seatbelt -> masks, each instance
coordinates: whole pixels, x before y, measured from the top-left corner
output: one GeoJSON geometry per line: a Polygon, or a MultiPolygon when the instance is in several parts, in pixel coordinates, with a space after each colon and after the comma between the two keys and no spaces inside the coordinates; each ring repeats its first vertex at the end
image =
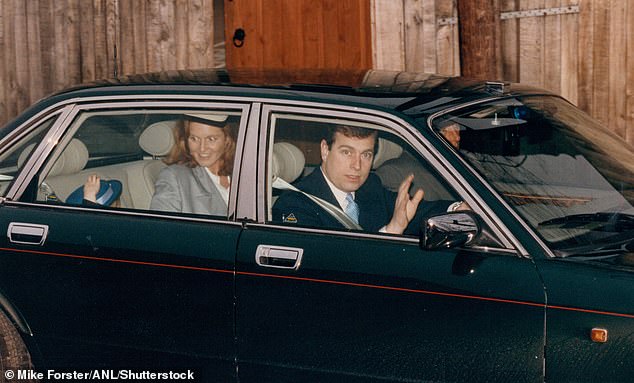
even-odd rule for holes
{"type": "Polygon", "coordinates": [[[305,192],[297,188],[279,177],[275,177],[272,186],[277,189],[288,190],[298,192],[309,198],[332,216],[346,228],[348,229],[363,230],[361,226],[355,222],[339,207],[332,204],[331,203],[313,195],[305,192]]]}

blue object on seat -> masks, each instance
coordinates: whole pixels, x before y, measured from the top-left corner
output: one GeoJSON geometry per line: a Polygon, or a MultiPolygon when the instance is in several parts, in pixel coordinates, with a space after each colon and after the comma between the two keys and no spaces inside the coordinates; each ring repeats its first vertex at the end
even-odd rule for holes
{"type": "MultiPolygon", "coordinates": [[[[122,183],[117,180],[100,180],[100,188],[96,200],[97,203],[105,206],[109,206],[118,199],[122,191],[122,183]]],[[[66,200],[66,203],[71,204],[81,205],[84,198],[84,186],[82,185],[71,193],[66,200]]]]}

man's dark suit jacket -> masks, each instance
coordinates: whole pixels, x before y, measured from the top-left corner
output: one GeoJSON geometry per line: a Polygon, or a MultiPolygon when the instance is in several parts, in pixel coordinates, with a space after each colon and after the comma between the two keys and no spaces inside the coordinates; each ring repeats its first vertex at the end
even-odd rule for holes
{"type": "MultiPolygon", "coordinates": [[[[370,174],[367,180],[355,193],[355,200],[359,207],[359,224],[365,231],[377,232],[384,226],[388,224],[392,217],[397,194],[383,187],[377,175],[370,174]]],[[[323,209],[317,204],[301,193],[292,191],[284,191],[274,204],[272,211],[274,222],[324,228],[345,228],[342,224],[334,217],[323,209]]],[[[320,167],[299,182],[296,187],[305,192],[325,200],[338,207],[339,205],[326,181],[320,167]]],[[[420,204],[416,215],[406,230],[407,234],[418,234],[422,217],[427,217],[434,214],[445,212],[451,201],[439,201],[427,202],[423,200],[420,204]]]]}

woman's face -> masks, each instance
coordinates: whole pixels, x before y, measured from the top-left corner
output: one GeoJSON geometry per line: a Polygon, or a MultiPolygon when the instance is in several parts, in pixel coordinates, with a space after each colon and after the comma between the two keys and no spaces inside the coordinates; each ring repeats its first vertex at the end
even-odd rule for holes
{"type": "Polygon", "coordinates": [[[227,146],[227,138],[222,128],[213,126],[198,122],[189,122],[189,135],[187,139],[187,144],[190,154],[199,166],[207,167],[211,171],[216,174],[222,164],[220,160],[227,146]]]}

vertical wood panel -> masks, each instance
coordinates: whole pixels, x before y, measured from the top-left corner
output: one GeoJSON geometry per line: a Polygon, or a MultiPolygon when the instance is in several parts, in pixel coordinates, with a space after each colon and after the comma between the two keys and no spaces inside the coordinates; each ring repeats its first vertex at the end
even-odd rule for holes
{"type": "MultiPolygon", "coordinates": [[[[425,2],[418,0],[404,0],[403,10],[404,40],[405,60],[404,69],[410,71],[416,71],[414,70],[424,71],[426,67],[427,52],[433,43],[426,34],[425,22],[430,22],[430,8],[428,4],[425,10],[425,2]]],[[[435,22],[435,14],[432,10],[432,22],[435,22]]]]}
{"type": "Polygon", "coordinates": [[[80,1],[79,4],[80,8],[79,11],[81,16],[80,29],[81,64],[81,77],[82,81],[95,78],[96,71],[95,64],[95,31],[93,2],[88,1],[80,1]]]}
{"type": "Polygon", "coordinates": [[[609,88],[608,105],[608,118],[607,123],[619,136],[626,138],[625,104],[626,84],[627,75],[626,74],[626,54],[623,54],[623,48],[626,47],[626,7],[625,0],[617,0],[611,2],[610,6],[609,41],[609,71],[608,84],[609,88]]]}
{"type": "MultiPolygon", "coordinates": [[[[561,95],[574,104],[578,104],[578,75],[579,71],[578,58],[579,18],[579,14],[570,14],[568,15],[562,15],[561,40],[561,95]]],[[[576,4],[577,0],[565,0],[561,5],[567,6],[576,4]]]]}
{"type": "Polygon", "coordinates": [[[609,63],[610,45],[607,39],[609,39],[610,21],[609,0],[595,0],[593,9],[594,13],[593,58],[593,86],[594,90],[592,104],[591,115],[608,125],[608,107],[605,102],[609,97],[609,63]]]}
{"type": "Polygon", "coordinates": [[[18,110],[16,100],[17,98],[15,46],[15,9],[13,5],[14,0],[5,0],[3,12],[5,16],[3,26],[4,27],[3,34],[5,45],[4,43],[3,57],[5,66],[4,76],[6,108],[7,119],[16,115],[18,110]]]}
{"type": "MultiPolygon", "coordinates": [[[[561,56],[562,52],[561,41],[561,15],[555,15],[551,16],[537,18],[543,20],[544,25],[543,40],[544,49],[542,65],[543,77],[543,86],[547,89],[559,94],[561,93],[561,56]]],[[[561,6],[561,0],[545,0],[543,6],[546,8],[557,8],[561,6]]]]}
{"type": "Polygon", "coordinates": [[[403,15],[404,13],[403,2],[399,0],[374,0],[372,3],[373,7],[372,11],[373,21],[373,56],[374,68],[379,69],[403,70],[405,66],[405,49],[403,25],[403,15]]]}
{"type": "Polygon", "coordinates": [[[109,57],[108,50],[112,48],[108,46],[107,30],[108,31],[106,16],[106,0],[93,0],[93,6],[95,29],[94,43],[95,61],[95,78],[102,78],[111,76],[113,72],[109,72],[109,57]]]}
{"type": "Polygon", "coordinates": [[[436,45],[435,59],[437,63],[436,68],[437,73],[449,75],[460,75],[459,50],[459,34],[457,22],[438,25],[437,19],[457,20],[457,8],[456,1],[436,1],[436,12],[437,16],[435,20],[437,31],[435,39],[436,45]]]}
{"type": "MultiPolygon", "coordinates": [[[[501,46],[502,68],[503,78],[509,81],[518,82],[519,78],[519,20],[515,18],[501,21],[501,46]]],[[[501,0],[501,12],[510,12],[519,10],[519,0],[501,0]]]]}
{"type": "Polygon", "coordinates": [[[20,1],[15,1],[13,5],[15,10],[15,25],[14,23],[15,32],[13,37],[15,41],[14,47],[15,51],[16,79],[15,90],[14,95],[17,109],[20,110],[28,106],[29,96],[29,75],[28,52],[27,39],[23,37],[28,35],[26,11],[26,6],[24,2],[20,1]]]}
{"type": "Polygon", "coordinates": [[[29,84],[29,97],[28,102],[33,99],[40,99],[44,94],[41,84],[45,80],[42,74],[42,63],[39,26],[39,7],[37,2],[26,2],[27,28],[28,62],[29,84]]]}
{"type": "Polygon", "coordinates": [[[578,77],[579,81],[578,106],[582,109],[591,113],[594,88],[593,78],[594,60],[594,42],[593,38],[594,30],[594,0],[580,0],[580,7],[581,11],[579,17],[579,23],[580,27],[579,34],[579,70],[578,77]]]}
{"type": "Polygon", "coordinates": [[[6,67],[5,62],[6,55],[5,42],[4,30],[5,16],[5,0],[0,0],[0,52],[3,52],[3,54],[0,58],[0,122],[4,122],[8,119],[6,99],[6,89],[5,84],[6,80],[5,71],[6,67]]]}
{"type": "Polygon", "coordinates": [[[135,73],[135,64],[137,53],[136,40],[137,42],[135,27],[134,27],[137,17],[135,17],[134,6],[134,2],[144,4],[144,2],[131,0],[119,0],[119,8],[120,22],[119,20],[120,34],[125,37],[121,39],[120,48],[121,63],[120,74],[128,74],[135,73]]]}
{"type": "Polygon", "coordinates": [[[626,30],[627,41],[626,46],[627,52],[626,56],[627,60],[626,73],[627,73],[626,82],[626,116],[627,124],[626,135],[625,137],[627,142],[634,145],[634,4],[628,1],[626,13],[627,17],[626,22],[627,23],[626,30]]]}
{"type": "MultiPolygon", "coordinates": [[[[527,17],[519,19],[519,81],[531,85],[539,86],[544,84],[543,63],[543,50],[544,46],[543,41],[543,18],[533,17],[527,17]]],[[[539,9],[544,7],[544,0],[520,0],[520,10],[539,9]]]]}
{"type": "Polygon", "coordinates": [[[311,67],[316,68],[325,66],[324,55],[324,31],[325,27],[323,17],[323,3],[319,1],[301,1],[302,8],[300,12],[305,16],[305,29],[303,32],[303,39],[302,50],[303,64],[307,67],[311,67]]]}
{"type": "Polygon", "coordinates": [[[214,67],[216,64],[214,58],[214,43],[215,39],[213,26],[214,20],[213,0],[191,0],[189,3],[188,26],[189,25],[187,41],[183,42],[188,48],[187,55],[187,68],[195,69],[199,68],[214,67]]]}

